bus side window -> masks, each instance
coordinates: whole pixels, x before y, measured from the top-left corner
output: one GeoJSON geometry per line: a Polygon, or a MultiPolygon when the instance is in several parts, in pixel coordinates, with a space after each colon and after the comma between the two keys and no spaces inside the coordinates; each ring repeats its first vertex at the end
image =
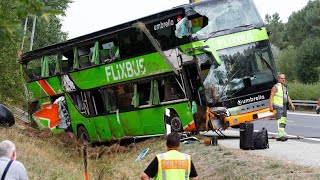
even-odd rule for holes
{"type": "Polygon", "coordinates": [[[62,72],[66,73],[70,71],[70,68],[68,60],[62,60],[61,63],[62,72]]]}
{"type": "Polygon", "coordinates": [[[143,105],[147,105],[149,104],[150,92],[151,82],[148,82],[144,83],[138,84],[138,88],[139,100],[139,106],[143,105]]]}
{"type": "Polygon", "coordinates": [[[116,96],[117,106],[120,110],[120,111],[124,111],[133,110],[134,108],[135,107],[131,104],[134,93],[134,90],[133,83],[129,83],[127,84],[119,85],[114,87],[114,91],[116,96]]]}
{"type": "Polygon", "coordinates": [[[111,88],[104,89],[103,93],[104,95],[105,103],[104,105],[107,112],[111,112],[116,111],[117,108],[116,103],[116,99],[114,91],[112,88],[111,88]]]}
{"type": "Polygon", "coordinates": [[[92,54],[89,47],[81,47],[83,48],[78,48],[78,52],[79,62],[81,68],[85,68],[90,66],[92,65],[90,61],[90,57],[92,54]]]}
{"type": "Polygon", "coordinates": [[[35,67],[33,71],[33,75],[35,79],[40,79],[41,77],[41,67],[35,67]]]}
{"type": "Polygon", "coordinates": [[[95,90],[90,90],[90,106],[93,112],[93,114],[98,115],[104,114],[105,112],[104,105],[101,92],[99,91],[101,90],[93,89],[95,90]]]}
{"type": "MultiPolygon", "coordinates": [[[[163,91],[164,89],[163,101],[168,101],[181,99],[185,98],[185,94],[184,93],[180,87],[180,86],[174,77],[168,77],[164,79],[164,83],[162,85],[163,91]]],[[[160,98],[161,100],[161,95],[160,98]]]]}
{"type": "Polygon", "coordinates": [[[60,61],[61,72],[65,74],[68,73],[68,72],[73,70],[73,64],[74,60],[73,49],[69,49],[68,51],[63,52],[61,57],[60,58],[59,63],[60,61]]]}
{"type": "Polygon", "coordinates": [[[25,70],[25,74],[27,81],[32,81],[34,79],[33,70],[34,69],[30,69],[28,68],[26,69],[25,70]]]}

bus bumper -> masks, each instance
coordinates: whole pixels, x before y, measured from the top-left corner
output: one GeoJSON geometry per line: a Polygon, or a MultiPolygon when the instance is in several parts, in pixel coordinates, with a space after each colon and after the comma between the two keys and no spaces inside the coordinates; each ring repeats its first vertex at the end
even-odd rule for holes
{"type": "Polygon", "coordinates": [[[269,117],[273,115],[273,113],[269,111],[269,108],[265,108],[257,111],[250,112],[243,114],[233,116],[225,117],[225,121],[229,123],[229,126],[235,126],[245,122],[249,122],[269,117]]]}

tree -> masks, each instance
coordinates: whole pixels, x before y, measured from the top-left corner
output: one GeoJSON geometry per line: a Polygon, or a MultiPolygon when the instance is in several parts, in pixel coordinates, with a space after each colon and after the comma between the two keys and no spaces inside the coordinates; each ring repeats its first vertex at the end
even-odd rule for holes
{"type": "Polygon", "coordinates": [[[295,78],[295,70],[294,72],[295,67],[294,63],[294,59],[296,55],[296,48],[292,46],[288,46],[287,48],[282,51],[281,52],[278,58],[277,63],[278,71],[286,75],[287,80],[289,81],[293,81],[295,78]]]}
{"type": "Polygon", "coordinates": [[[319,37],[320,35],[320,1],[309,1],[307,5],[304,8],[297,12],[295,12],[289,17],[288,22],[286,25],[286,31],[285,35],[290,45],[292,45],[296,47],[299,47],[305,39],[311,36],[315,36],[319,37]]]}
{"type": "Polygon", "coordinates": [[[310,83],[315,83],[319,81],[319,77],[320,57],[320,37],[310,37],[303,41],[303,42],[298,51],[295,61],[296,66],[295,69],[296,70],[298,79],[303,83],[309,84],[310,83]]]}
{"type": "MultiPolygon", "coordinates": [[[[37,15],[39,19],[37,26],[40,32],[34,43],[38,47],[59,42],[65,39],[67,34],[61,31],[61,26],[60,19],[55,14],[62,12],[68,7],[69,0],[51,0],[44,3],[37,0],[1,0],[0,3],[0,65],[1,69],[0,78],[0,102],[23,102],[24,90],[23,84],[20,77],[19,68],[17,61],[17,51],[21,45],[23,24],[27,15],[37,15]]],[[[27,31],[27,35],[30,35],[31,28],[29,27],[27,31]]],[[[28,44],[27,40],[26,44],[28,44]]]]}
{"type": "Polygon", "coordinates": [[[269,37],[271,43],[279,48],[280,50],[286,47],[287,46],[287,42],[284,39],[285,24],[280,20],[280,17],[278,13],[276,13],[271,16],[267,14],[265,17],[265,21],[267,30],[271,32],[271,34],[269,37]]]}

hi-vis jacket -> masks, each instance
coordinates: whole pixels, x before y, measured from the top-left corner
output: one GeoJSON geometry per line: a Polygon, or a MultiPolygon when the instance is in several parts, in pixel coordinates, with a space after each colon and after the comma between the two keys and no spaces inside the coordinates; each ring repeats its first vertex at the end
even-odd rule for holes
{"type": "Polygon", "coordinates": [[[277,90],[273,98],[273,106],[276,107],[282,108],[285,106],[283,105],[287,103],[287,91],[286,87],[284,87],[281,83],[277,83],[276,85],[275,83],[275,86],[277,90]]]}
{"type": "Polygon", "coordinates": [[[191,159],[190,155],[185,154],[179,152],[175,150],[171,150],[167,152],[160,154],[157,155],[158,163],[158,171],[154,179],[157,180],[189,180],[189,176],[191,169],[191,159]]]}

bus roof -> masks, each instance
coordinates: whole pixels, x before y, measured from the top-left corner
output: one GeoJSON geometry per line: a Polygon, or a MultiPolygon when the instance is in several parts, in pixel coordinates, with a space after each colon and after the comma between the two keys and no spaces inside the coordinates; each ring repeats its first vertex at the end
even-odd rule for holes
{"type": "MultiPolygon", "coordinates": [[[[159,18],[165,19],[167,15],[172,15],[184,13],[186,9],[206,2],[207,1],[202,1],[204,2],[201,2],[186,4],[174,7],[171,9],[160,12],[141,18],[124,23],[111,27],[94,32],[81,36],[61,42],[44,47],[31,51],[27,52],[22,55],[22,62],[27,62],[30,60],[35,59],[41,57],[45,55],[52,55],[57,53],[57,52],[67,48],[71,48],[87,42],[92,42],[102,37],[116,33],[127,29],[131,28],[133,24],[139,21],[142,22],[147,23],[159,18]]],[[[214,0],[212,1],[216,1],[218,0],[214,0]]]]}

